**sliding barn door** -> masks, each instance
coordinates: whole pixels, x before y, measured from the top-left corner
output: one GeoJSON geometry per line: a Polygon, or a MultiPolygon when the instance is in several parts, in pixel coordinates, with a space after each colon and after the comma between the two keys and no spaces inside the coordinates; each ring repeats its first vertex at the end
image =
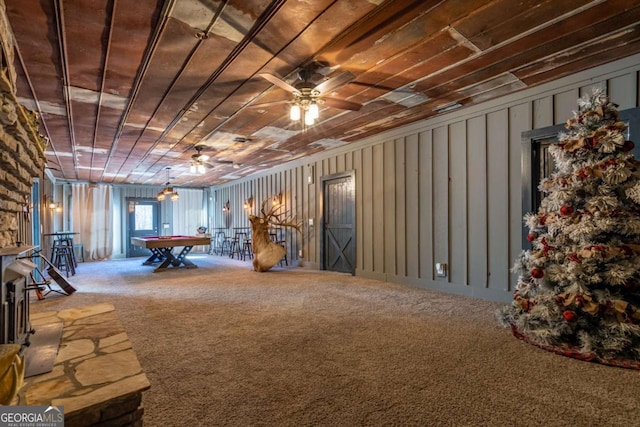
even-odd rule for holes
{"type": "Polygon", "coordinates": [[[355,182],[353,173],[332,175],[323,179],[323,217],[322,268],[326,270],[355,274],[355,182]]]}

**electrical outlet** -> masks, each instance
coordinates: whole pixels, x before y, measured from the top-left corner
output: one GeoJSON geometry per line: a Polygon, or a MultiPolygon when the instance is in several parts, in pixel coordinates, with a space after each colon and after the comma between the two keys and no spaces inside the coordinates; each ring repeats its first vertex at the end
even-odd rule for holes
{"type": "Polygon", "coordinates": [[[313,218],[309,218],[309,226],[313,226],[314,225],[313,218]]]}
{"type": "Polygon", "coordinates": [[[302,258],[303,256],[303,251],[301,248],[298,252],[298,256],[302,258]]]}
{"type": "Polygon", "coordinates": [[[447,264],[445,263],[436,263],[436,275],[439,277],[446,277],[447,275],[447,264]]]}

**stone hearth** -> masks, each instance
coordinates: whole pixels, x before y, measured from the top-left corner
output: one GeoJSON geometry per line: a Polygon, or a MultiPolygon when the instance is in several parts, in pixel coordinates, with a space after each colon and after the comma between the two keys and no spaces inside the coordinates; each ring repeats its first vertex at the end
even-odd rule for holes
{"type": "Polygon", "coordinates": [[[143,408],[141,402],[143,391],[149,389],[150,384],[139,363],[124,329],[116,317],[114,306],[108,304],[99,304],[73,309],[40,313],[31,315],[31,326],[38,332],[38,327],[58,322],[64,323],[60,347],[52,372],[25,378],[25,384],[12,404],[21,405],[63,405],[66,427],[94,425],[125,426],[142,426],[143,408]]]}

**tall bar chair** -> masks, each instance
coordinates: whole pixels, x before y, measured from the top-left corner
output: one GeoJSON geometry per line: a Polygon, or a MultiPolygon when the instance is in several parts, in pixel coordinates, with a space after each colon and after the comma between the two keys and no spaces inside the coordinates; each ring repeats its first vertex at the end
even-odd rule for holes
{"type": "Polygon", "coordinates": [[[75,272],[76,262],[72,239],[64,236],[61,237],[53,241],[52,252],[52,264],[59,270],[65,273],[67,278],[70,274],[75,276],[76,270],[75,272]]]}

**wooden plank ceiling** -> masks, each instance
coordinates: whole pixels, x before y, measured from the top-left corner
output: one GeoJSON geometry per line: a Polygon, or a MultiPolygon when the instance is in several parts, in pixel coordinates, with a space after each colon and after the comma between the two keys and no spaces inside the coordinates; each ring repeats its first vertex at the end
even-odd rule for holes
{"type": "Polygon", "coordinates": [[[102,183],[165,184],[169,166],[172,185],[202,187],[228,181],[404,124],[440,114],[438,108],[457,103],[465,107],[640,52],[640,3],[636,0],[587,1],[571,0],[447,0],[443,1],[323,0],[5,0],[8,18],[15,35],[17,50],[17,91],[23,104],[41,115],[42,133],[48,137],[47,162],[57,179],[102,183]],[[288,113],[293,94],[283,88],[296,85],[300,69],[310,70],[309,87],[328,81],[322,91],[319,122],[306,128],[290,119],[288,113]],[[209,157],[204,175],[189,172],[196,145],[209,157]],[[286,84],[280,83],[266,74],[281,78],[286,84]]]}

